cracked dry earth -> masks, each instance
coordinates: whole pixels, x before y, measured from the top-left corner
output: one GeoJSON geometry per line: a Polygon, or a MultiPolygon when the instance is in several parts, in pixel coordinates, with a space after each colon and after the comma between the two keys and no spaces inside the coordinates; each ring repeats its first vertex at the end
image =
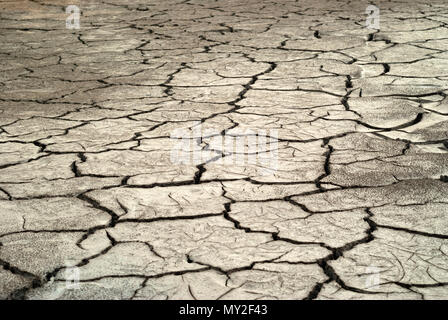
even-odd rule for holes
{"type": "Polygon", "coordinates": [[[298,0],[166,1],[1,1],[0,162],[0,297],[6,299],[444,299],[448,298],[448,100],[448,5],[445,0],[380,2],[380,31],[365,28],[367,2],[298,0]],[[212,154],[200,164],[174,164],[170,157],[173,146],[172,131],[181,128],[192,131],[198,123],[230,137],[236,129],[278,130],[278,169],[266,176],[254,163],[222,164],[216,159],[232,156],[232,151],[210,145],[210,137],[189,136],[196,149],[212,154]],[[65,28],[65,5],[77,4],[82,12],[80,30],[65,28]],[[80,273],[80,289],[66,289],[67,270],[76,265],[80,273]]]}

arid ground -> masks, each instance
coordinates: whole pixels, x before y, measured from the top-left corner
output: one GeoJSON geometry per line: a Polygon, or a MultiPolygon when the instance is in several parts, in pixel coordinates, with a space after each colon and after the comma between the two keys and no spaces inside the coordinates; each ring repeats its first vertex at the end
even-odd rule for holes
{"type": "Polygon", "coordinates": [[[448,2],[444,0],[400,1],[296,0],[205,0],[0,1],[0,299],[448,299],[448,2]],[[70,4],[80,9],[78,29],[75,11],[65,12],[70,4]],[[366,10],[373,3],[379,11],[366,10]]]}

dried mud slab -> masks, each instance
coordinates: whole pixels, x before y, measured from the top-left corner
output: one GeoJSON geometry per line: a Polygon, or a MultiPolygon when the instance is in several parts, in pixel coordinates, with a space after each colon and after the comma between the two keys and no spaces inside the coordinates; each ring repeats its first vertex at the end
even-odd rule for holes
{"type": "Polygon", "coordinates": [[[380,2],[380,29],[365,28],[367,1],[243,1],[219,2],[171,0],[154,2],[141,0],[77,1],[0,1],[0,268],[0,299],[446,299],[448,295],[448,99],[448,6],[445,0],[380,2]],[[80,29],[67,29],[65,7],[74,4],[82,10],[80,29]],[[80,281],[75,288],[67,285],[77,271],[80,281]]]}

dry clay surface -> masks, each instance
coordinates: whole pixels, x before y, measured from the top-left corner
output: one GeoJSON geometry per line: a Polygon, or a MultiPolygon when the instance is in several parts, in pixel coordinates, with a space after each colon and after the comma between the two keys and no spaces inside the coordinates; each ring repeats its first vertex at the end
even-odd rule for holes
{"type": "Polygon", "coordinates": [[[446,0],[380,1],[380,30],[365,28],[367,1],[265,0],[200,1],[196,0],[130,1],[123,0],[87,1],[0,1],[0,299],[447,299],[448,293],[448,4],[446,0]],[[221,157],[232,159],[234,151],[213,142],[213,137],[194,136],[197,123],[227,137],[239,129],[278,134],[276,170],[266,173],[254,162],[223,163],[221,157]],[[178,128],[191,133],[192,151],[205,153],[201,163],[181,163],[172,160],[173,134],[178,128]],[[66,5],[78,5],[82,12],[80,29],[66,29],[66,5]],[[66,280],[75,265],[80,273],[80,288],[67,288],[66,280]]]}

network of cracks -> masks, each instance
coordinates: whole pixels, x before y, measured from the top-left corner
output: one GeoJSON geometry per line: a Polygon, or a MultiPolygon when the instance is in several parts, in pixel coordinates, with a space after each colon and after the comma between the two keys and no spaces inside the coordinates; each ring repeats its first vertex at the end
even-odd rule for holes
{"type": "Polygon", "coordinates": [[[380,2],[380,29],[365,28],[367,1],[263,0],[202,1],[198,0],[130,1],[123,0],[81,1],[0,1],[0,298],[8,299],[446,299],[448,295],[448,4],[443,0],[380,2]],[[276,131],[276,169],[266,174],[257,163],[223,163],[219,159],[234,156],[234,150],[213,142],[217,136],[195,136],[197,124],[229,138],[246,129],[267,134],[276,131]],[[191,133],[192,152],[203,152],[203,161],[194,164],[172,162],[173,133],[180,128],[191,133]],[[78,5],[81,11],[80,29],[66,29],[66,5],[78,5]],[[80,286],[67,289],[67,270],[78,269],[80,286]]]}

